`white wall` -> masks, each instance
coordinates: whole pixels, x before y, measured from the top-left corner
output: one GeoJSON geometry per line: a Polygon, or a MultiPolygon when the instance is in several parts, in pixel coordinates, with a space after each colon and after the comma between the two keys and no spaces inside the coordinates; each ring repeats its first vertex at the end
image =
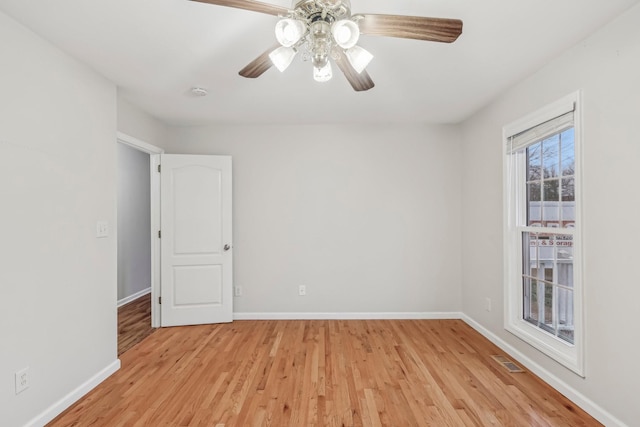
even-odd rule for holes
{"type": "Polygon", "coordinates": [[[406,126],[218,126],[170,129],[170,143],[164,147],[173,153],[222,154],[233,156],[234,220],[234,284],[243,288],[243,296],[235,299],[234,313],[337,313],[380,312],[413,313],[456,312],[460,310],[460,206],[459,133],[452,127],[406,126]],[[307,297],[297,296],[298,285],[307,285],[307,297]]]}
{"type": "Polygon", "coordinates": [[[0,204],[1,267],[0,272],[0,423],[4,426],[21,426],[43,413],[73,390],[101,371],[117,368],[116,314],[116,89],[113,85],[85,66],[73,60],[0,12],[0,204]],[[28,366],[31,387],[17,396],[14,392],[14,372],[28,366]],[[96,239],[96,220],[107,220],[111,226],[111,237],[96,239]]]}
{"type": "Polygon", "coordinates": [[[493,333],[614,417],[629,425],[637,425],[640,414],[638,407],[638,374],[634,367],[640,359],[640,348],[637,316],[640,293],[635,265],[640,257],[638,212],[640,204],[636,187],[640,144],[640,6],[637,6],[509,91],[463,125],[463,214],[462,218],[463,250],[463,311],[493,333]],[[584,132],[584,229],[586,313],[586,378],[582,379],[504,331],[502,310],[484,311],[484,297],[491,297],[496,308],[503,304],[502,245],[502,126],[578,89],[583,90],[584,132]]]}
{"type": "Polygon", "coordinates": [[[151,229],[150,220],[151,216],[150,207],[150,155],[121,143],[117,143],[118,195],[117,220],[118,234],[118,253],[117,257],[118,267],[118,287],[117,297],[119,301],[151,287],[151,229]]]}
{"type": "Polygon", "coordinates": [[[120,93],[118,93],[117,102],[117,121],[118,131],[142,141],[151,145],[160,146],[165,143],[167,128],[165,124],[127,101],[120,93]]]}

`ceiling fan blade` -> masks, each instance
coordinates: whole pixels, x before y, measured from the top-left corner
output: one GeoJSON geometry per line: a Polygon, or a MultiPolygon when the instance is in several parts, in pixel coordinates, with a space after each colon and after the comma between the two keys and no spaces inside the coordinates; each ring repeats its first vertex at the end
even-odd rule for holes
{"type": "Polygon", "coordinates": [[[333,50],[336,57],[335,61],[338,66],[345,76],[355,91],[365,91],[374,87],[375,85],[368,73],[364,69],[361,73],[357,73],[356,71],[348,60],[342,49],[338,48],[333,50]]]}
{"type": "Polygon", "coordinates": [[[438,42],[450,43],[456,40],[462,32],[462,28],[463,24],[461,20],[455,19],[420,17],[377,14],[363,14],[363,18],[358,23],[361,34],[395,37],[438,42]]]}
{"type": "Polygon", "coordinates": [[[288,9],[283,7],[253,0],[191,0],[194,1],[235,8],[248,10],[272,15],[279,16],[287,15],[289,11],[288,9]]]}
{"type": "Polygon", "coordinates": [[[268,49],[247,65],[239,72],[240,75],[247,78],[257,78],[269,69],[273,64],[270,58],[269,59],[269,54],[280,46],[279,44],[273,46],[268,49]]]}

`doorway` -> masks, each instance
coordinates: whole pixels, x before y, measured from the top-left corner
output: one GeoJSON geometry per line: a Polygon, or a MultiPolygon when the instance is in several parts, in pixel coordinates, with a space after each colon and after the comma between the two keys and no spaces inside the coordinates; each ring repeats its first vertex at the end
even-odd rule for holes
{"type": "Polygon", "coordinates": [[[118,185],[118,231],[117,236],[118,258],[117,302],[118,310],[118,355],[132,347],[151,333],[159,324],[158,310],[156,306],[159,283],[159,259],[159,250],[154,231],[159,229],[159,179],[156,166],[159,162],[159,157],[163,150],[124,134],[118,133],[117,141],[118,185]]]}
{"type": "MultiPolygon", "coordinates": [[[[150,249],[145,250],[144,260],[139,263],[150,273],[149,287],[141,289],[136,297],[150,294],[151,328],[184,324],[231,322],[233,317],[232,250],[232,213],[231,156],[179,155],[165,155],[164,150],[119,132],[116,141],[128,149],[146,154],[143,165],[139,167],[138,180],[146,179],[144,168],[148,171],[148,193],[132,197],[149,201],[148,222],[138,226],[135,230],[145,233],[140,239],[150,242],[150,249]],[[166,256],[177,255],[181,258],[188,253],[192,255],[201,250],[204,257],[193,261],[198,268],[175,265],[175,259],[165,259],[165,267],[170,268],[165,277],[166,295],[168,299],[160,305],[161,285],[161,241],[166,256]],[[171,319],[170,312],[177,313],[176,308],[182,313],[194,314],[195,318],[171,319]],[[164,228],[160,239],[161,214],[164,208],[164,228]],[[170,221],[174,213],[180,214],[179,222],[170,221]],[[163,204],[161,208],[161,180],[163,204]],[[204,218],[201,212],[210,212],[204,218]],[[159,169],[163,160],[162,175],[159,169]],[[195,313],[202,307],[202,314],[195,313]],[[164,307],[166,312],[161,312],[160,307],[164,307]],[[150,266],[145,261],[150,258],[150,266]],[[208,261],[202,264],[205,257],[208,261]]],[[[121,247],[129,232],[121,231],[119,224],[118,239],[118,256],[124,263],[132,261],[130,256],[119,257],[126,252],[121,247]]],[[[126,186],[120,193],[130,192],[126,186]]],[[[122,275],[119,261],[118,276],[122,275]]]]}

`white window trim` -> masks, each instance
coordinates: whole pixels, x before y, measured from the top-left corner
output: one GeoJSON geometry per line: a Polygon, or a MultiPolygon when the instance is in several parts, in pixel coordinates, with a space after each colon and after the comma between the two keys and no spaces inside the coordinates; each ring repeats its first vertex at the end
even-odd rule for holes
{"type": "MultiPolygon", "coordinates": [[[[547,333],[523,319],[523,296],[521,271],[522,249],[520,234],[523,228],[513,221],[521,214],[516,196],[524,191],[525,170],[512,171],[521,177],[515,188],[511,188],[510,182],[513,165],[524,165],[525,161],[512,163],[512,156],[523,156],[524,152],[511,155],[503,148],[504,240],[504,291],[505,295],[504,322],[505,329],[582,377],[585,377],[584,336],[584,287],[582,233],[583,224],[582,211],[582,109],[580,92],[575,92],[527,116],[508,125],[503,128],[503,147],[508,147],[510,137],[568,112],[574,108],[575,156],[575,173],[576,223],[575,228],[562,230],[573,234],[574,248],[574,344],[568,343],[547,333]]],[[[526,227],[538,232],[557,232],[557,229],[542,227],[526,227]]]]}

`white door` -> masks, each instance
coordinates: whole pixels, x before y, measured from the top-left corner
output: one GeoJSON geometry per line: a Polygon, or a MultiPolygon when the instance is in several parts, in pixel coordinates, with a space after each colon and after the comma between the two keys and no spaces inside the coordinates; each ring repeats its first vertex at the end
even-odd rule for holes
{"type": "Polygon", "coordinates": [[[161,326],[169,326],[232,322],[232,217],[231,156],[181,155],[163,155],[161,160],[161,326]]]}

